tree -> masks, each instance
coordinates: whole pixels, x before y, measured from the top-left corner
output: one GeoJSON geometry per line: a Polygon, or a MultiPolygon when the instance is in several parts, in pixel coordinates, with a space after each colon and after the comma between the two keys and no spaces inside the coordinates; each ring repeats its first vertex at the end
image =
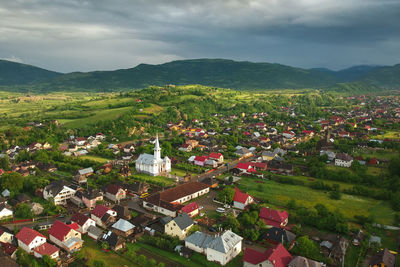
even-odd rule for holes
{"type": "Polygon", "coordinates": [[[156,260],[155,260],[151,258],[149,259],[147,259],[146,266],[149,267],[155,267],[156,265],[156,260]]]}
{"type": "Polygon", "coordinates": [[[232,229],[233,232],[238,232],[239,230],[240,224],[238,220],[231,214],[229,214],[223,222],[222,224],[225,229],[232,229]]]}
{"type": "Polygon", "coordinates": [[[56,261],[52,259],[47,255],[44,255],[42,258],[43,261],[45,265],[49,267],[53,267],[57,265],[56,261]]]}
{"type": "Polygon", "coordinates": [[[316,244],[306,236],[302,236],[296,240],[296,244],[293,250],[296,254],[309,258],[317,259],[320,256],[319,250],[316,244]]]}
{"type": "Polygon", "coordinates": [[[93,267],[106,267],[105,263],[103,262],[105,261],[99,260],[94,260],[93,263],[93,267]]]}
{"type": "Polygon", "coordinates": [[[3,169],[7,171],[10,170],[10,164],[8,156],[7,155],[3,157],[0,157],[0,169],[3,169]]]}
{"type": "Polygon", "coordinates": [[[218,193],[218,197],[219,201],[228,203],[232,203],[235,194],[235,190],[231,187],[228,186],[223,189],[223,190],[218,193]]]}
{"type": "Polygon", "coordinates": [[[165,267],[165,264],[163,262],[159,262],[157,266],[158,267],[165,267]]]}
{"type": "Polygon", "coordinates": [[[29,219],[33,217],[33,214],[29,205],[27,204],[21,203],[23,204],[19,204],[15,210],[15,216],[16,218],[29,219]]]}
{"type": "Polygon", "coordinates": [[[146,256],[142,254],[140,256],[139,254],[138,261],[139,265],[144,266],[146,264],[147,260],[146,256]]]}
{"type": "Polygon", "coordinates": [[[1,180],[1,187],[4,189],[8,189],[13,195],[17,194],[23,189],[24,177],[20,174],[16,172],[11,172],[13,173],[7,173],[2,175],[1,180]]]}
{"type": "Polygon", "coordinates": [[[292,210],[296,209],[297,206],[296,203],[295,199],[292,199],[288,202],[287,207],[287,208],[292,210]]]}

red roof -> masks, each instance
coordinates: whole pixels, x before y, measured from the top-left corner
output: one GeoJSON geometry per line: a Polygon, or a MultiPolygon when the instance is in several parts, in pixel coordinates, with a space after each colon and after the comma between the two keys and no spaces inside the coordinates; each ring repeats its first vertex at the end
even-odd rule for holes
{"type": "Polygon", "coordinates": [[[54,254],[56,252],[60,249],[46,242],[38,247],[35,248],[34,251],[43,256],[43,255],[47,255],[50,256],[54,254]]]}
{"type": "Polygon", "coordinates": [[[193,202],[185,206],[181,209],[181,211],[186,213],[189,214],[194,211],[199,209],[199,205],[195,202],[193,202]]]}
{"type": "Polygon", "coordinates": [[[16,236],[17,239],[23,243],[27,245],[29,245],[37,236],[45,238],[45,236],[44,236],[38,232],[30,228],[24,227],[18,233],[16,236]]]}
{"type": "Polygon", "coordinates": [[[72,223],[68,225],[71,229],[76,230],[80,229],[79,228],[79,225],[76,223],[72,223]]]}
{"type": "Polygon", "coordinates": [[[56,238],[61,241],[64,241],[64,237],[74,228],[72,228],[68,225],[58,220],[57,219],[49,230],[48,233],[56,238]]]}
{"type": "Polygon", "coordinates": [[[246,262],[250,263],[254,265],[257,265],[267,260],[272,263],[274,267],[285,267],[289,264],[292,259],[292,257],[290,254],[281,243],[274,247],[270,248],[266,251],[264,253],[254,250],[250,248],[246,248],[243,258],[243,261],[246,262]]]}
{"type": "Polygon", "coordinates": [[[106,214],[108,210],[109,210],[111,209],[103,205],[96,205],[96,206],[91,212],[91,214],[95,215],[96,217],[101,218],[106,214]]]}
{"type": "Polygon", "coordinates": [[[289,215],[286,211],[281,211],[275,210],[268,208],[264,207],[260,209],[259,217],[265,221],[267,225],[271,225],[273,226],[280,227],[283,222],[287,219],[288,219],[289,215]]]}
{"type": "Polygon", "coordinates": [[[236,167],[236,168],[241,169],[247,170],[251,168],[251,167],[250,163],[245,163],[239,162],[236,167]]]}
{"type": "Polygon", "coordinates": [[[213,152],[209,154],[209,158],[214,159],[218,159],[223,155],[220,153],[215,153],[213,152]]]}
{"type": "Polygon", "coordinates": [[[107,192],[111,194],[116,195],[121,187],[114,184],[111,184],[107,186],[106,191],[107,192]]]}
{"type": "Polygon", "coordinates": [[[262,162],[250,162],[250,166],[257,169],[265,169],[267,168],[267,164],[262,162]]]}
{"type": "Polygon", "coordinates": [[[306,135],[314,134],[313,133],[313,131],[309,130],[304,130],[302,133],[306,135]]]}
{"type": "Polygon", "coordinates": [[[267,255],[264,253],[254,250],[250,248],[246,248],[244,253],[243,260],[245,262],[247,262],[253,264],[253,265],[257,265],[267,260],[267,255]]]}
{"type": "Polygon", "coordinates": [[[76,213],[72,216],[71,221],[76,223],[81,226],[83,226],[86,222],[86,221],[90,219],[89,217],[83,214],[79,213],[76,213]]]}
{"type": "Polygon", "coordinates": [[[0,243],[0,244],[3,249],[5,253],[11,256],[15,251],[17,248],[17,247],[9,243],[1,242],[0,243]]]}
{"type": "Polygon", "coordinates": [[[206,156],[196,156],[194,160],[197,161],[204,162],[209,158],[206,156]]]}
{"type": "Polygon", "coordinates": [[[245,193],[244,193],[237,188],[235,188],[235,194],[233,200],[234,201],[239,202],[245,204],[247,200],[250,196],[250,198],[252,197],[249,194],[245,193]]]}
{"type": "Polygon", "coordinates": [[[251,134],[251,133],[247,131],[246,130],[243,134],[247,136],[250,136],[251,134]]]}
{"type": "Polygon", "coordinates": [[[83,137],[79,137],[75,139],[78,141],[84,141],[87,139],[83,137]]]}

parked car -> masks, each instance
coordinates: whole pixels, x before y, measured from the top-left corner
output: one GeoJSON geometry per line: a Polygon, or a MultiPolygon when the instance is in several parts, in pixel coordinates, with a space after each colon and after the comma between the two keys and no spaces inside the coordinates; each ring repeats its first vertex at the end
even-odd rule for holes
{"type": "Polygon", "coordinates": [[[217,230],[216,229],[212,227],[208,227],[208,230],[211,232],[216,232],[217,230]]]}
{"type": "Polygon", "coordinates": [[[223,208],[219,207],[215,210],[220,213],[225,213],[226,210],[223,208]]]}

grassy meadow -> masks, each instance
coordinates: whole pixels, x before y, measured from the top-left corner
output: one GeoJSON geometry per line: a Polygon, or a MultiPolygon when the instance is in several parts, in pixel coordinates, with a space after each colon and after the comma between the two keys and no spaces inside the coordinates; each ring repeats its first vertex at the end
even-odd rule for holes
{"type": "Polygon", "coordinates": [[[241,177],[243,178],[238,182],[239,188],[258,198],[262,199],[271,206],[280,207],[285,206],[292,199],[294,199],[298,205],[310,208],[314,207],[318,203],[324,204],[329,209],[333,211],[337,209],[343,213],[347,219],[353,219],[355,215],[362,215],[366,216],[373,215],[378,223],[387,224],[392,224],[394,219],[394,212],[388,203],[386,202],[363,197],[343,194],[341,200],[334,200],[330,198],[328,192],[318,190],[314,190],[306,186],[282,184],[269,180],[263,180],[264,183],[257,183],[254,178],[241,177]]]}

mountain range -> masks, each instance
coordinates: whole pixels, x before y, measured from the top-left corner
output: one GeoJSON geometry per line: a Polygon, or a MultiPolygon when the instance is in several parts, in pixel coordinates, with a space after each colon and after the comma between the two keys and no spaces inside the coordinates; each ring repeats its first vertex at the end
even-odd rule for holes
{"type": "Polygon", "coordinates": [[[222,59],[193,59],[191,60],[179,60],[157,65],[141,64],[133,68],[110,71],[76,72],[64,74],[10,61],[0,60],[0,85],[3,89],[18,90],[23,89],[38,90],[44,92],[65,90],[75,91],[79,90],[94,91],[113,91],[144,88],[152,85],[161,86],[168,84],[182,85],[189,84],[195,84],[245,90],[256,89],[334,88],[343,83],[349,83],[353,86],[381,89],[400,89],[400,64],[393,66],[373,66],[361,65],[337,71],[321,68],[305,69],[273,63],[256,63],[245,61],[237,61],[222,59]]]}

